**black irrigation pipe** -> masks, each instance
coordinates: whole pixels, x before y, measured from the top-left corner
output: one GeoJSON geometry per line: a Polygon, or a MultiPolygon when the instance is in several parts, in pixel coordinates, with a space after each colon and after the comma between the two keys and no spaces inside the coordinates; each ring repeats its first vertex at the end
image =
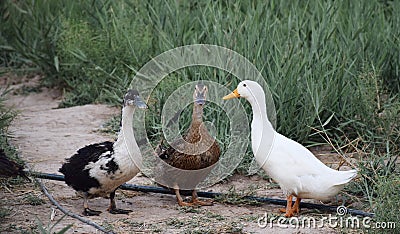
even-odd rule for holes
{"type": "MultiPolygon", "coordinates": [[[[148,186],[144,186],[132,184],[126,184],[121,185],[119,189],[127,190],[131,190],[135,191],[156,193],[169,194],[173,194],[175,193],[171,190],[159,187],[148,186]]],[[[281,205],[286,206],[286,200],[269,198],[264,197],[250,196],[246,196],[242,198],[252,201],[255,201],[263,203],[268,203],[277,205],[281,205]]],[[[307,203],[303,202],[299,204],[301,208],[314,209],[325,211],[336,212],[338,207],[334,206],[331,206],[319,204],[307,203]]],[[[42,173],[38,172],[33,172],[35,173],[31,173],[32,176],[44,179],[55,180],[60,181],[64,181],[64,176],[62,175],[42,173]]],[[[374,217],[374,213],[365,212],[360,210],[351,209],[347,209],[347,214],[356,215],[367,217],[374,217]]],[[[226,195],[222,193],[208,192],[197,191],[198,196],[208,198],[214,198],[226,195]]]]}

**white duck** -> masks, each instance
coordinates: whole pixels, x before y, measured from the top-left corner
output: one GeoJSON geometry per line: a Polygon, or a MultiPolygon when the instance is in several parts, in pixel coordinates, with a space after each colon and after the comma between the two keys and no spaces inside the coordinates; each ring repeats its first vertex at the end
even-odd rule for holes
{"type": "Polygon", "coordinates": [[[127,214],[132,210],[125,210],[116,208],[115,197],[115,190],[122,184],[130,180],[139,172],[139,168],[134,162],[132,157],[140,156],[140,152],[133,133],[133,115],[135,107],[142,108],[147,108],[146,104],[140,98],[139,93],[135,90],[128,90],[124,98],[122,111],[121,128],[117,139],[114,143],[109,141],[88,145],[82,148],[62,165],[59,171],[65,175],[65,182],[75,190],[83,195],[84,199],[84,208],[83,215],[89,216],[98,215],[102,212],[88,208],[88,199],[96,197],[110,197],[110,203],[108,211],[113,214],[127,214]],[[132,144],[135,155],[130,155],[127,148],[127,143],[132,144]]]}
{"type": "Polygon", "coordinates": [[[268,119],[266,110],[265,95],[263,89],[257,82],[246,80],[239,83],[236,89],[230,94],[223,97],[224,100],[235,98],[243,97],[251,104],[253,113],[253,119],[251,125],[251,133],[252,149],[256,160],[267,174],[275,181],[279,184],[284,193],[287,197],[287,204],[286,209],[281,209],[285,214],[286,217],[292,217],[295,213],[299,214],[299,206],[302,198],[310,198],[320,200],[326,200],[335,195],[352,179],[356,176],[357,170],[342,171],[338,171],[326,166],[320,161],[306,148],[300,144],[280,134],[273,129],[271,124],[268,119]],[[292,208],[292,199],[294,195],[297,198],[292,208]]]}

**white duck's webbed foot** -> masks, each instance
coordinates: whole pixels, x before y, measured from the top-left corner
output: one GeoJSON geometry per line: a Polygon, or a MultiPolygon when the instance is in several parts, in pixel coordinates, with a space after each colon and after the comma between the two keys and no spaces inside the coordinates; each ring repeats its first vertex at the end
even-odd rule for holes
{"type": "Polygon", "coordinates": [[[298,215],[300,211],[300,204],[301,198],[297,197],[296,196],[296,200],[292,208],[293,212],[293,213],[298,215]]]}
{"type": "Polygon", "coordinates": [[[293,195],[291,195],[287,197],[287,204],[286,208],[282,208],[278,210],[281,212],[286,214],[284,216],[288,218],[294,216],[295,214],[299,214],[300,210],[300,204],[301,198],[296,197],[296,200],[294,204],[292,205],[293,202],[292,201],[293,195]]]}

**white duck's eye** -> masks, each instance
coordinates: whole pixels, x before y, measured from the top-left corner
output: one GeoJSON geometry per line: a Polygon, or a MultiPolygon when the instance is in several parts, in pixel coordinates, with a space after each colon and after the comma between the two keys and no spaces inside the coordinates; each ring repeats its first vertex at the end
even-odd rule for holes
{"type": "Polygon", "coordinates": [[[243,84],[243,87],[246,87],[246,84],[243,84]]]}

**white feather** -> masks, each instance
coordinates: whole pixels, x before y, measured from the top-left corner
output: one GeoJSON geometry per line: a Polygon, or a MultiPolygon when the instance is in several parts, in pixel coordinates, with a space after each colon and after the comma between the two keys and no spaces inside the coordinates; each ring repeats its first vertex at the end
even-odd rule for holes
{"type": "Polygon", "coordinates": [[[98,161],[89,163],[84,169],[89,169],[89,175],[98,180],[101,186],[97,188],[91,188],[88,193],[95,194],[101,194],[105,196],[122,184],[130,180],[139,173],[140,169],[135,163],[129,153],[125,142],[132,144],[133,148],[134,157],[141,158],[141,154],[136,142],[133,131],[132,120],[133,118],[134,106],[125,106],[122,111],[122,128],[119,133],[117,140],[113,145],[114,150],[112,153],[108,151],[101,155],[98,161]],[[110,173],[103,168],[107,168],[106,164],[113,159],[119,168],[114,173],[110,173]]]}
{"type": "Polygon", "coordinates": [[[325,200],[337,194],[343,187],[347,183],[356,176],[357,170],[342,171],[338,171],[328,167],[319,160],[306,148],[300,144],[280,134],[275,131],[267,118],[265,100],[265,95],[262,87],[253,81],[242,81],[238,86],[237,90],[240,96],[246,98],[251,104],[253,111],[253,119],[251,127],[251,131],[252,147],[256,160],[270,177],[278,183],[286,195],[294,195],[301,198],[311,198],[321,200],[325,200]]]}

